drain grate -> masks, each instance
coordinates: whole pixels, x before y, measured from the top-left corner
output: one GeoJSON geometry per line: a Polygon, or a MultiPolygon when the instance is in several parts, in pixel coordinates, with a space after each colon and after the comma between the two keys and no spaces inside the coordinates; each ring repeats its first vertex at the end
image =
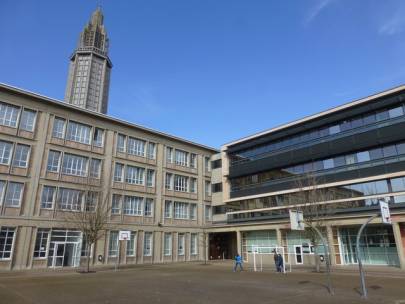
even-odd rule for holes
{"type": "Polygon", "coordinates": [[[378,285],[372,285],[368,287],[372,289],[375,290],[383,288],[382,287],[378,285]]]}

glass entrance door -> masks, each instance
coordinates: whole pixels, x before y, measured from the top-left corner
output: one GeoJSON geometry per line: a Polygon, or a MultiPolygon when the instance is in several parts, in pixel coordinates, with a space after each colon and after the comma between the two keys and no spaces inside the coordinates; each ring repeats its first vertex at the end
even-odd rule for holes
{"type": "Polygon", "coordinates": [[[80,247],[78,242],[71,243],[63,242],[56,242],[54,252],[52,263],[52,267],[75,267],[79,266],[80,258],[80,247]]]}
{"type": "Polygon", "coordinates": [[[294,248],[295,254],[295,258],[296,264],[303,264],[302,248],[303,247],[299,245],[295,245],[294,248]]]}

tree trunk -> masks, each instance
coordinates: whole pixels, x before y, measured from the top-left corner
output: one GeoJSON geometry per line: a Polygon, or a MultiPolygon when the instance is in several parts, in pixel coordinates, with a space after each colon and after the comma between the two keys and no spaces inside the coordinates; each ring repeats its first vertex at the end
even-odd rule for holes
{"type": "Polygon", "coordinates": [[[86,244],[87,249],[86,247],[87,253],[87,271],[85,272],[90,272],[90,263],[91,249],[90,251],[91,247],[88,241],[86,244]]]}

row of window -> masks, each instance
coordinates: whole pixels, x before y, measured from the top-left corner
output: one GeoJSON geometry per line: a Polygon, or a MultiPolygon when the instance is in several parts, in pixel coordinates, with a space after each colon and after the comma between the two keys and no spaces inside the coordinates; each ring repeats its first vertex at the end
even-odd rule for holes
{"type": "Polygon", "coordinates": [[[165,180],[165,189],[170,190],[172,190],[180,192],[184,192],[197,193],[197,178],[180,175],[171,173],[166,173],[165,180]]]}
{"type": "Polygon", "coordinates": [[[112,201],[111,214],[117,215],[121,214],[135,216],[140,216],[153,217],[154,211],[154,198],[148,198],[136,196],[125,195],[113,194],[112,201]]]}
{"type": "Polygon", "coordinates": [[[19,129],[31,132],[33,132],[35,127],[37,112],[26,108],[21,109],[21,107],[8,104],[0,101],[0,125],[15,128],[19,127],[19,129]]]}
{"type": "Polygon", "coordinates": [[[4,141],[0,141],[0,164],[4,165],[8,165],[12,164],[12,166],[16,167],[27,168],[28,166],[30,152],[31,148],[29,145],[19,144],[14,144],[11,142],[4,141]]]}
{"type": "Polygon", "coordinates": [[[113,178],[114,182],[125,182],[129,184],[140,185],[145,185],[145,173],[146,175],[146,187],[155,187],[155,169],[146,169],[141,167],[126,165],[119,163],[115,163],[114,174],[113,178]]]}
{"type": "Polygon", "coordinates": [[[82,156],[53,150],[49,150],[48,157],[47,167],[47,171],[57,173],[60,171],[60,166],[62,165],[61,172],[64,174],[85,177],[89,176],[93,178],[100,178],[101,164],[102,161],[99,159],[82,156]]]}
{"type": "MultiPolygon", "coordinates": [[[[171,147],[167,146],[169,147],[166,147],[166,162],[172,164],[174,163],[175,165],[192,168],[196,169],[197,167],[198,160],[197,159],[197,154],[187,152],[187,151],[182,150],[171,147]]],[[[204,166],[205,172],[210,172],[211,170],[211,165],[210,158],[208,157],[204,157],[204,166]]]]}
{"type": "Polygon", "coordinates": [[[144,140],[121,134],[118,134],[117,141],[117,152],[126,153],[130,155],[133,155],[142,157],[146,157],[150,159],[156,159],[156,143],[151,142],[147,142],[144,140]]]}
{"type": "MultiPolygon", "coordinates": [[[[197,203],[178,202],[180,201],[165,200],[164,211],[164,217],[169,219],[170,218],[186,220],[197,220],[197,203]]],[[[210,221],[212,220],[212,207],[208,205],[204,205],[204,212],[205,220],[210,221]]]]}
{"type": "Polygon", "coordinates": [[[92,126],[77,122],[58,117],[55,117],[53,127],[52,133],[52,137],[57,138],[64,139],[88,145],[92,144],[97,147],[104,147],[104,130],[99,128],[93,128],[92,126]]]}
{"type": "Polygon", "coordinates": [[[22,183],[6,181],[0,181],[0,205],[3,205],[7,207],[19,207],[21,204],[24,188],[24,184],[22,183]]]}
{"type": "Polygon", "coordinates": [[[231,156],[231,165],[239,162],[258,158],[262,155],[279,149],[313,140],[347,131],[348,130],[357,128],[378,122],[399,117],[404,115],[404,109],[402,104],[388,109],[370,113],[344,120],[338,123],[317,129],[306,131],[296,135],[276,141],[271,142],[263,145],[236,152],[236,154],[231,156]]]}
{"type": "Polygon", "coordinates": [[[94,211],[98,201],[98,192],[92,191],[86,191],[81,190],[59,187],[44,185],[42,189],[41,199],[40,206],[43,209],[54,209],[56,205],[58,210],[75,211],[85,210],[88,211],[94,211]]]}
{"type": "Polygon", "coordinates": [[[309,173],[324,170],[336,168],[344,166],[357,164],[365,162],[372,161],[395,156],[405,155],[405,143],[401,142],[402,143],[392,144],[368,150],[351,153],[334,157],[305,163],[281,169],[275,169],[257,174],[242,177],[233,179],[231,181],[232,190],[239,190],[247,186],[254,184],[263,183],[270,180],[274,180],[295,175],[309,173]]]}

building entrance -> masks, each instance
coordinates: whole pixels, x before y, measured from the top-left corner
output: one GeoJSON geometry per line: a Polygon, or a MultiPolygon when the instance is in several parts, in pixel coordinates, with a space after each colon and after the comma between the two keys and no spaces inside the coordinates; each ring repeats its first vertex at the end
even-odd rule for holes
{"type": "Polygon", "coordinates": [[[81,233],[77,231],[63,230],[52,230],[48,255],[48,267],[78,267],[80,263],[82,240],[81,233]]]}
{"type": "Polygon", "coordinates": [[[232,259],[236,256],[237,252],[236,236],[236,232],[226,232],[222,233],[209,233],[209,256],[211,260],[220,259],[232,259]]]}

